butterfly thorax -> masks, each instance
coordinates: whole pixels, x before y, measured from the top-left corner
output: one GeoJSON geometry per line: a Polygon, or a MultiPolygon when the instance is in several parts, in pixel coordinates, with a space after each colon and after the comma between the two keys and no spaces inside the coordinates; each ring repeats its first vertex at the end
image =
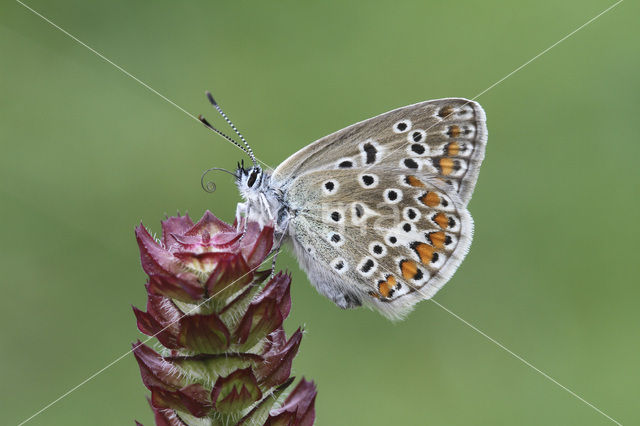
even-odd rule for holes
{"type": "Polygon", "coordinates": [[[290,215],[286,204],[284,201],[282,192],[271,186],[271,172],[263,170],[260,166],[255,166],[247,170],[242,167],[238,168],[236,174],[239,191],[245,202],[240,205],[240,212],[251,221],[255,221],[262,225],[273,224],[275,227],[276,234],[281,234],[286,230],[290,215]]]}

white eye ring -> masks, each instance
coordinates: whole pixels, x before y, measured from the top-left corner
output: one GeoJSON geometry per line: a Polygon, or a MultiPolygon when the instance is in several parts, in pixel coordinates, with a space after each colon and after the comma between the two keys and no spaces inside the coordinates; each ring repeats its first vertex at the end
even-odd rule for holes
{"type": "Polygon", "coordinates": [[[392,247],[394,247],[398,246],[402,244],[395,233],[390,233],[385,236],[385,238],[386,244],[392,247]]]}
{"type": "Polygon", "coordinates": [[[387,253],[387,249],[385,245],[381,242],[377,241],[373,241],[369,246],[369,251],[374,257],[379,258],[384,257],[387,253]],[[375,250],[377,247],[378,251],[375,250]]]}
{"type": "Polygon", "coordinates": [[[400,189],[394,188],[390,188],[385,190],[383,194],[385,202],[391,204],[396,204],[403,200],[403,193],[400,189]]]}
{"type": "Polygon", "coordinates": [[[403,218],[408,221],[412,222],[416,222],[420,220],[421,216],[421,212],[416,208],[410,207],[406,207],[403,211],[403,218]]]}
{"type": "Polygon", "coordinates": [[[393,125],[393,132],[396,133],[402,133],[407,132],[411,129],[412,125],[411,121],[407,119],[403,120],[401,120],[397,122],[393,125]]]}
{"type": "Polygon", "coordinates": [[[337,192],[340,186],[338,181],[334,179],[330,179],[322,183],[322,188],[323,192],[325,195],[329,195],[333,194],[337,192]]]}

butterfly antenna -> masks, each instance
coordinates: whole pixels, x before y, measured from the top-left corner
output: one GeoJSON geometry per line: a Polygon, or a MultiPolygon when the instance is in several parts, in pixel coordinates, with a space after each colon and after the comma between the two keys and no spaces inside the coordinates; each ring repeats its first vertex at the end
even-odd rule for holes
{"type": "Polygon", "coordinates": [[[246,153],[250,155],[244,147],[236,141],[227,135],[220,131],[214,127],[201,115],[199,115],[198,118],[205,126],[206,127],[213,131],[224,138],[238,147],[246,153]]]}
{"type": "Polygon", "coordinates": [[[211,93],[207,91],[206,95],[211,104],[213,105],[223,118],[238,136],[246,147],[245,153],[246,151],[252,160],[254,167],[258,165],[257,160],[251,148],[248,143],[243,136],[218,104],[213,97],[211,93]]]}

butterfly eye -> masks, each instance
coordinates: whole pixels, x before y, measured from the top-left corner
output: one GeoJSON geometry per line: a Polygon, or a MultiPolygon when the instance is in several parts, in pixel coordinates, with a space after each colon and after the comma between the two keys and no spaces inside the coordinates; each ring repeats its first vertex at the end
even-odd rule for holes
{"type": "Polygon", "coordinates": [[[257,178],[259,173],[258,170],[254,170],[249,177],[248,181],[247,183],[248,187],[252,187],[256,181],[257,178]]]}

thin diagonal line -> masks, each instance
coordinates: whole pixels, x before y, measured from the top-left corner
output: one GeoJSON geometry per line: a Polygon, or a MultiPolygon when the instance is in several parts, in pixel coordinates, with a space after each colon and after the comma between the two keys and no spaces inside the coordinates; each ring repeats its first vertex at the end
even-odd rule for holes
{"type": "Polygon", "coordinates": [[[20,0],[15,0],[20,4],[29,10],[72,39],[92,52],[99,57],[113,66],[126,75],[134,80],[178,109],[193,119],[199,122],[198,118],[156,90],[123,68],[109,59],[105,56],[73,35],[50,20],[20,0]]]}
{"type": "Polygon", "coordinates": [[[535,56],[518,67],[505,76],[482,91],[473,97],[472,100],[476,99],[493,88],[537,59],[582,29],[587,26],[600,17],[624,1],[625,0],[620,0],[615,3],[604,10],[565,36],[550,46],[539,53],[535,56]]]}
{"type": "Polygon", "coordinates": [[[505,351],[515,358],[523,363],[576,398],[578,399],[588,406],[616,424],[622,426],[622,424],[573,391],[560,383],[552,377],[547,374],[543,371],[536,367],[528,361],[505,346],[495,339],[488,335],[484,332],[432,298],[429,300],[454,317],[505,351]]]}
{"type": "MultiPolygon", "coordinates": [[[[451,315],[511,355],[547,379],[561,388],[617,425],[621,426],[623,425],[611,417],[591,403],[538,368],[525,359],[502,344],[498,341],[487,334],[446,307],[424,293],[423,289],[425,286],[419,288],[412,285],[405,280],[398,277],[397,279],[402,282],[410,288],[422,295],[425,299],[434,303],[451,315]]],[[[364,257],[368,257],[369,254],[361,250],[359,245],[349,236],[342,235],[351,242],[350,249],[358,253],[364,257]]],[[[396,274],[383,265],[379,264],[382,268],[395,277],[396,274]]],[[[314,230],[319,238],[323,238],[321,235],[314,230]]],[[[313,217],[307,213],[303,213],[309,217],[313,217]]]]}
{"type": "Polygon", "coordinates": [[[120,361],[140,347],[145,344],[177,322],[190,314],[235,283],[256,270],[276,254],[276,251],[272,251],[260,264],[253,268],[243,275],[227,285],[214,294],[195,306],[154,334],[149,336],[139,344],[124,353],[99,370],[94,373],[70,389],[29,417],[17,425],[22,426],[60,401],[120,361]]]}
{"type": "MultiPolygon", "coordinates": [[[[579,31],[584,28],[603,15],[624,1],[625,0],[619,0],[574,30],[521,65],[471,98],[472,102],[506,80],[507,79],[549,51],[579,31]]],[[[393,150],[381,158],[378,163],[402,148],[402,146],[393,150]]],[[[429,130],[441,122],[437,122],[428,127],[425,132],[429,130]]],[[[454,113],[452,112],[441,119],[444,121],[454,113]]],[[[365,170],[369,170],[376,165],[367,165],[365,170]]],[[[466,102],[461,107],[467,106],[470,102],[466,102]]]]}
{"type": "MultiPolygon", "coordinates": [[[[20,0],[15,0],[21,5],[75,41],[86,48],[99,57],[116,68],[123,73],[147,89],[178,109],[191,118],[199,122],[200,122],[198,118],[176,103],[144,82],[134,75],[99,52],[76,37],[41,14],[20,0]]],[[[268,164],[256,157],[256,159],[266,166],[271,168],[268,164]]],[[[236,146],[236,148],[241,149],[240,147],[236,146]]]]}
{"type": "MultiPolygon", "coordinates": [[[[572,395],[615,423],[621,426],[621,424],[575,393],[509,349],[439,303],[432,299],[429,299],[434,303],[492,342],[572,395]]],[[[74,40],[88,49],[124,73],[192,118],[197,120],[196,117],[130,73],[72,35],[36,11],[19,0],[15,0],[20,4],[58,29],[74,40]]],[[[620,0],[597,15],[570,33],[523,64],[472,98],[477,98],[493,88],[553,48],[621,3],[624,0],[620,0]]],[[[32,419],[113,365],[125,357],[134,350],[133,349],[128,351],[101,369],[24,421],[20,425],[24,424],[32,419]]],[[[147,342],[157,334],[165,330],[164,329],[153,335],[147,338],[143,343],[147,342]]]]}

